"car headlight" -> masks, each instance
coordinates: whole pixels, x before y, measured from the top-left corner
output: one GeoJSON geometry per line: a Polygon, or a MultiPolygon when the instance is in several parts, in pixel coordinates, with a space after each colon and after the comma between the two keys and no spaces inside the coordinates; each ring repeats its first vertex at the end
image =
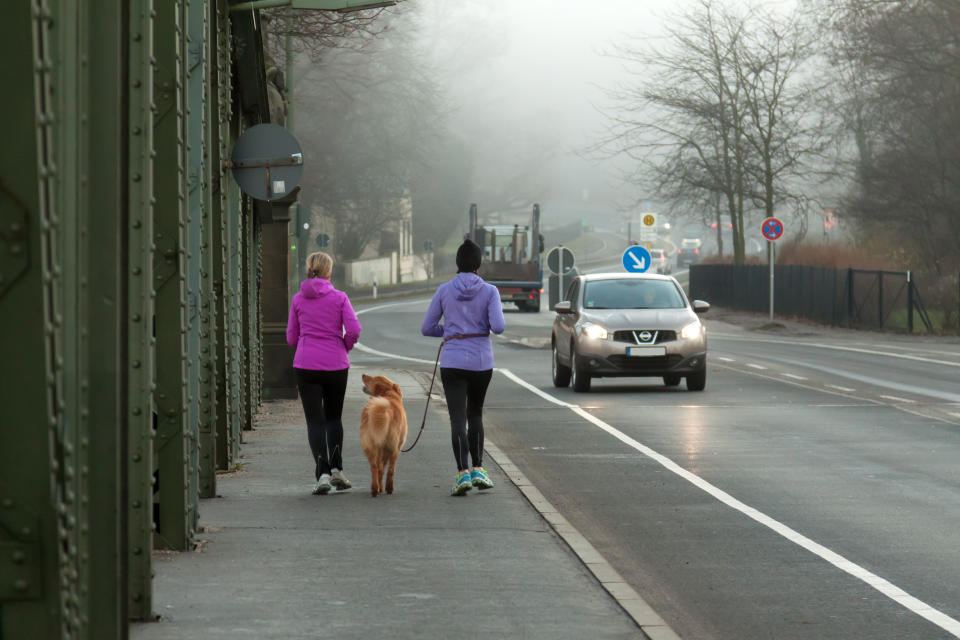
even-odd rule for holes
{"type": "Polygon", "coordinates": [[[583,324],[581,328],[582,333],[590,339],[599,340],[605,340],[608,335],[606,328],[600,325],[588,322],[583,324]]]}
{"type": "Polygon", "coordinates": [[[703,327],[702,322],[696,321],[687,325],[681,330],[680,334],[683,339],[694,339],[698,337],[702,334],[703,327]]]}

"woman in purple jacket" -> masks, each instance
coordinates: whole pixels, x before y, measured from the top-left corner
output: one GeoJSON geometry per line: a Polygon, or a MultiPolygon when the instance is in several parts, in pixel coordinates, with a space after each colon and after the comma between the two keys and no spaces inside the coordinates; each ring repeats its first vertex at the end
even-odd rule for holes
{"type": "Polygon", "coordinates": [[[287,328],[287,342],[296,349],[293,365],[307,424],[309,443],[315,464],[316,485],[313,491],[315,495],[327,494],[334,486],[338,491],[350,488],[351,484],[342,471],[343,426],[341,420],[350,362],[346,353],[357,343],[362,328],[346,294],[334,288],[330,282],[333,260],[327,253],[317,252],[307,256],[307,279],[301,285],[300,291],[292,299],[287,328]]]}
{"type": "Polygon", "coordinates": [[[474,486],[482,490],[495,486],[482,466],[483,440],[482,412],[485,395],[492,376],[494,361],[490,332],[500,334],[506,328],[498,289],[488,284],[476,273],[482,261],[482,249],[468,238],[458,249],[456,259],[458,272],[455,278],[439,287],[430,304],[421,328],[422,335],[447,339],[441,353],[441,377],[450,416],[453,449],[458,471],[451,495],[462,496],[474,486]],[[484,337],[450,338],[465,334],[484,334],[484,337]],[[445,322],[440,325],[441,315],[445,322]]]}

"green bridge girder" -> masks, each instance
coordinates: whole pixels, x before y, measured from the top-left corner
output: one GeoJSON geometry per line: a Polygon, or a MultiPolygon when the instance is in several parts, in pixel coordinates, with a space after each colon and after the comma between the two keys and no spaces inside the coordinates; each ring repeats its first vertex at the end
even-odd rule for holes
{"type": "MultiPolygon", "coordinates": [[[[232,11],[228,0],[10,0],[0,25],[0,82],[5,89],[0,114],[8,129],[0,158],[0,458],[0,638],[126,638],[129,621],[153,618],[151,552],[156,548],[187,550],[194,544],[202,498],[216,497],[216,472],[236,466],[244,430],[251,429],[260,399],[291,394],[290,386],[270,373],[289,370],[291,352],[282,340],[287,303],[288,220],[283,206],[262,207],[242,196],[224,164],[243,129],[269,120],[258,10],[232,11]]],[[[323,0],[331,8],[357,6],[356,0],[323,0]]]]}

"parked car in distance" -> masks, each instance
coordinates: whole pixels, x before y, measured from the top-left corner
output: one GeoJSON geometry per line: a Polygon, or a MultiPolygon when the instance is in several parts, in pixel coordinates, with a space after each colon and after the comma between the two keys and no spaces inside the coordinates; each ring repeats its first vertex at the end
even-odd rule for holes
{"type": "Polygon", "coordinates": [[[702,242],[699,238],[682,238],[680,246],[677,251],[676,261],[679,268],[687,267],[691,264],[695,264],[700,261],[700,257],[702,242]]]}
{"type": "Polygon", "coordinates": [[[673,269],[673,255],[669,252],[659,248],[654,248],[649,250],[652,260],[652,269],[657,273],[667,275],[672,273],[673,269]]]}
{"type": "Polygon", "coordinates": [[[576,392],[589,391],[592,378],[613,377],[662,377],[666,386],[677,386],[684,377],[689,391],[703,391],[706,381],[706,330],[698,315],[709,311],[710,304],[699,300],[690,302],[674,277],[648,273],[603,273],[576,276],[564,299],[555,305],[556,314],[552,330],[552,380],[556,387],[571,385],[576,392]]]}

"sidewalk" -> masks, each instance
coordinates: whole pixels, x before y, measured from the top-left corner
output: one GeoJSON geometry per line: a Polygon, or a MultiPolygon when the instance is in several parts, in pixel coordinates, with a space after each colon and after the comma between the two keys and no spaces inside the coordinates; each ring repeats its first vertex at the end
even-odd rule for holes
{"type": "Polygon", "coordinates": [[[425,400],[425,375],[402,371],[353,367],[344,410],[345,442],[344,466],[355,488],[325,496],[312,496],[312,468],[299,401],[267,403],[242,449],[243,470],[218,477],[218,498],[201,502],[201,543],[197,553],[155,553],[154,609],[161,621],[134,625],[130,636],[137,640],[204,638],[238,640],[248,638],[419,639],[474,638],[643,638],[660,636],[657,619],[633,593],[618,603],[599,582],[597,565],[584,565],[585,552],[557,536],[567,526],[561,517],[523,495],[511,478],[524,485],[522,474],[503,459],[492,442],[484,463],[497,487],[458,498],[448,496],[454,473],[445,406],[434,397],[424,434],[414,450],[400,457],[395,495],[369,497],[369,467],[359,445],[359,415],[367,397],[361,392],[360,373],[383,373],[403,387],[409,426],[408,444],[417,436],[425,400]],[[635,621],[640,616],[654,622],[648,637],[635,621]]]}

